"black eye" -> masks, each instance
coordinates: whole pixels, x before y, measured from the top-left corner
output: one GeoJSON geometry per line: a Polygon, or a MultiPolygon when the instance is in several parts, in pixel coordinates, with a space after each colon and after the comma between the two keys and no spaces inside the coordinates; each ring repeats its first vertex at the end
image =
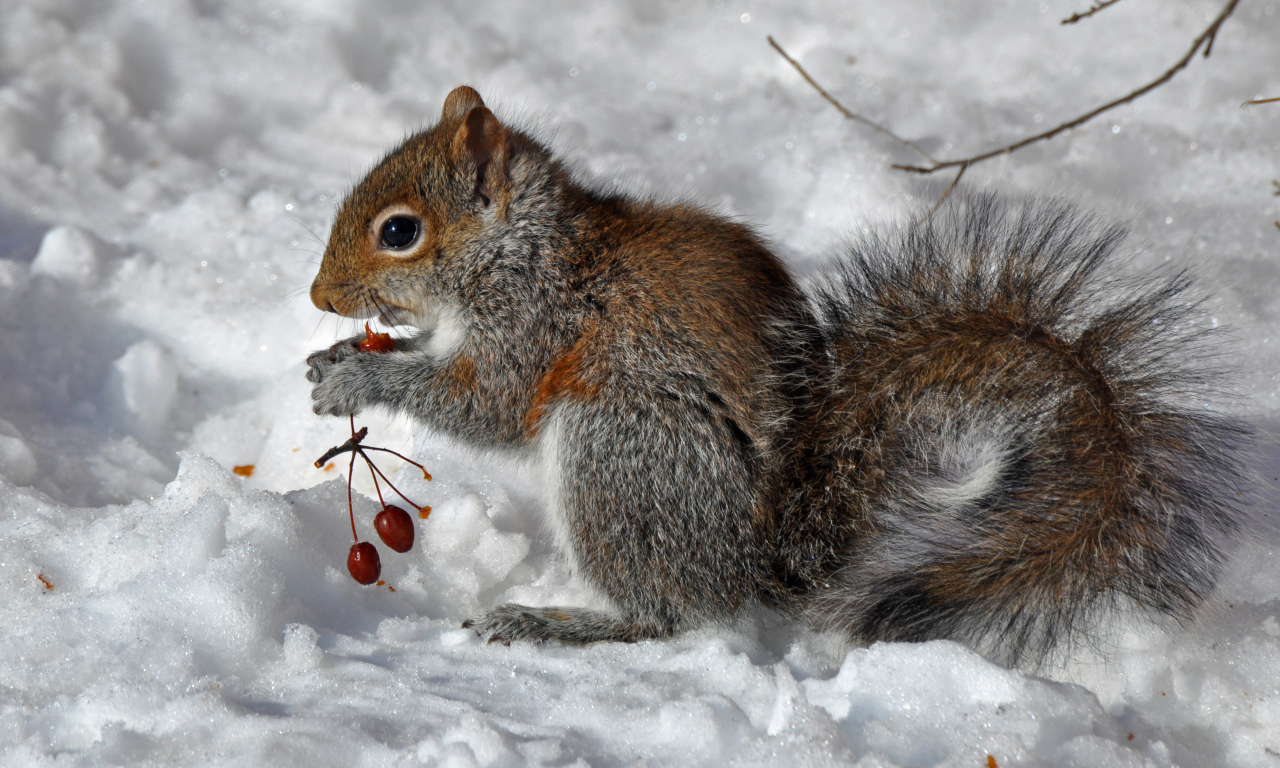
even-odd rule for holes
{"type": "Polygon", "coordinates": [[[381,232],[381,243],[382,247],[395,249],[402,248],[414,242],[418,233],[418,223],[415,219],[403,216],[394,216],[383,224],[381,232]]]}

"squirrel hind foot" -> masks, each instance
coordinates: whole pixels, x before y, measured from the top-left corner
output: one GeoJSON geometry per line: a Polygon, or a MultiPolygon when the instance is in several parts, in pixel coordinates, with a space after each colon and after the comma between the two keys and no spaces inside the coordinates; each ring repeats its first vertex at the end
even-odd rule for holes
{"type": "Polygon", "coordinates": [[[673,628],[651,623],[625,621],[603,612],[588,609],[560,607],[532,607],[516,604],[505,604],[483,615],[466,621],[462,626],[473,630],[482,637],[487,636],[489,643],[501,642],[508,646],[513,641],[525,640],[544,641],[552,640],[577,645],[606,641],[625,642],[629,643],[668,636],[673,633],[673,628]]]}

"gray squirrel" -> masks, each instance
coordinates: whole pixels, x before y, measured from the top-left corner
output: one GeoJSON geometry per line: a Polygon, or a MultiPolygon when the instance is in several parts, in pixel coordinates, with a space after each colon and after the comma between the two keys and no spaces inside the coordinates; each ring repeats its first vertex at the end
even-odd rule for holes
{"type": "Polygon", "coordinates": [[[575,571],[611,605],[611,610],[503,605],[464,624],[494,640],[637,641],[729,619],[756,603],[853,641],[955,639],[1008,664],[1042,657],[1061,641],[1087,635],[1101,613],[1124,606],[1186,621],[1216,583],[1226,543],[1237,530],[1250,483],[1239,456],[1250,435],[1247,425],[1206,406],[1204,391],[1213,384],[1185,275],[1123,279],[1111,263],[1124,232],[1053,200],[1007,205],[987,195],[956,199],[926,220],[856,243],[806,291],[751,229],[690,204],[665,204],[587,188],[533,138],[498,121],[475,90],[464,86],[449,93],[438,124],[404,140],[356,185],[337,214],[310,298],[321,310],[420,329],[388,353],[361,352],[354,337],[308,357],[315,413],[342,416],[381,405],[474,446],[523,450],[544,469],[551,531],[575,571]]]}

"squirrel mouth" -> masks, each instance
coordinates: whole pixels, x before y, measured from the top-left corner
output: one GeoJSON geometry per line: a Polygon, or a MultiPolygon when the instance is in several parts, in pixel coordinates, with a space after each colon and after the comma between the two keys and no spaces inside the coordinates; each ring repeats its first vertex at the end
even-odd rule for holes
{"type": "Polygon", "coordinates": [[[435,328],[439,321],[441,306],[439,302],[429,299],[425,299],[411,307],[407,307],[389,303],[384,300],[378,302],[377,307],[380,311],[376,318],[385,326],[409,326],[425,331],[429,331],[435,328]]]}
{"type": "Polygon", "coordinates": [[[377,319],[383,324],[387,326],[393,326],[406,325],[407,323],[404,317],[409,312],[403,308],[391,306],[384,306],[377,319]]]}

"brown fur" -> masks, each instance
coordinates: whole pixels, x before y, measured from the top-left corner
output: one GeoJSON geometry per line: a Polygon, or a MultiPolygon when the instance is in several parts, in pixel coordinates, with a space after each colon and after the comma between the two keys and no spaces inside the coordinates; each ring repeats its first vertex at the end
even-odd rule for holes
{"type": "Polygon", "coordinates": [[[539,382],[533,400],[525,418],[525,438],[531,442],[537,437],[538,425],[550,406],[563,397],[571,397],[580,401],[592,401],[601,395],[601,385],[596,379],[599,375],[592,363],[596,356],[595,344],[598,333],[598,323],[592,323],[585,328],[571,349],[552,363],[551,367],[539,382]]]}

